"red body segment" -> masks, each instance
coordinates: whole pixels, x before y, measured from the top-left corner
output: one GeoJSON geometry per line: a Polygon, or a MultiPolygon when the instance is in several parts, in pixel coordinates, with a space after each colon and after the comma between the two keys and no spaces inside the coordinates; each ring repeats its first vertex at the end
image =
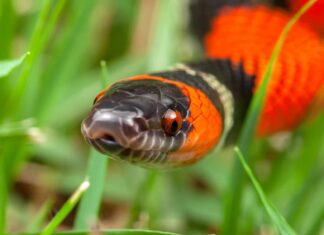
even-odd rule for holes
{"type": "MultiPolygon", "coordinates": [[[[319,36],[302,23],[296,23],[290,32],[283,46],[270,82],[264,106],[258,127],[258,135],[266,135],[285,130],[291,130],[304,119],[314,98],[319,92],[324,83],[324,50],[320,40],[319,36]]],[[[223,10],[219,16],[212,23],[212,30],[206,35],[205,40],[206,53],[209,58],[228,58],[237,63],[242,62],[246,72],[252,75],[256,75],[256,82],[255,89],[257,89],[261,81],[274,46],[282,30],[289,20],[291,18],[279,10],[275,11],[261,6],[260,7],[248,8],[242,7],[233,9],[229,8],[223,10]]]]}

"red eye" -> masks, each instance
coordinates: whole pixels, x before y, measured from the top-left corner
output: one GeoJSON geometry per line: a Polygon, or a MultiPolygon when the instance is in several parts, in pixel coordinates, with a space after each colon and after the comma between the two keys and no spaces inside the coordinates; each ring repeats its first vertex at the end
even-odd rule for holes
{"type": "Polygon", "coordinates": [[[162,121],[162,126],[165,132],[169,135],[175,135],[180,129],[182,125],[182,119],[181,114],[177,111],[171,110],[173,109],[168,109],[164,115],[162,121]]]}

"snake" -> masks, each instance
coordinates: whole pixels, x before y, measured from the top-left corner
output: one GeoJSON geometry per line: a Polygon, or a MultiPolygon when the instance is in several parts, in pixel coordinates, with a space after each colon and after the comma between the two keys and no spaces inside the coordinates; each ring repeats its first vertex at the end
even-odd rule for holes
{"type": "MultiPolygon", "coordinates": [[[[100,152],[115,159],[150,168],[175,168],[194,164],[216,148],[222,148],[234,144],[242,127],[250,104],[261,83],[274,46],[281,32],[293,15],[280,7],[271,7],[261,4],[240,4],[238,5],[223,5],[216,7],[207,6],[204,11],[195,5],[193,12],[193,24],[204,48],[205,57],[199,61],[178,64],[164,71],[142,74],[124,78],[109,86],[98,94],[90,111],[83,121],[81,127],[82,133],[87,142],[100,152]]],[[[270,80],[256,127],[256,135],[261,138],[283,131],[291,131],[300,125],[307,118],[314,103],[323,92],[324,76],[324,49],[320,34],[306,21],[298,21],[289,32],[278,57],[270,80]]],[[[214,1],[195,1],[207,3],[214,1]]]]}

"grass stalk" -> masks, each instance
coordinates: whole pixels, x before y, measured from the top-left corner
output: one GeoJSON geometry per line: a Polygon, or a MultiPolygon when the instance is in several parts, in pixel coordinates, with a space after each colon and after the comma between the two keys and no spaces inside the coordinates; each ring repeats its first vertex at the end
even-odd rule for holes
{"type": "Polygon", "coordinates": [[[31,222],[26,229],[27,232],[31,233],[39,231],[40,229],[43,225],[54,203],[54,201],[53,199],[49,199],[43,204],[39,211],[31,222]]]}
{"type": "Polygon", "coordinates": [[[0,60],[9,58],[10,56],[12,43],[13,41],[16,23],[17,22],[16,13],[15,13],[13,1],[9,0],[2,0],[0,3],[0,29],[1,27],[0,36],[0,43],[1,47],[0,54],[0,60]]]}
{"type": "MultiPolygon", "coordinates": [[[[9,103],[7,107],[16,107],[13,112],[15,113],[19,108],[20,104],[27,82],[29,76],[31,72],[32,67],[35,63],[39,56],[40,51],[43,46],[39,41],[42,36],[50,10],[51,4],[51,0],[44,0],[39,16],[37,20],[34,32],[32,36],[29,48],[31,55],[27,58],[26,62],[23,67],[21,74],[17,82],[15,89],[13,90],[11,98],[9,99],[9,103]]],[[[12,110],[11,108],[7,110],[12,110]]]]}
{"type": "MultiPolygon", "coordinates": [[[[181,235],[179,234],[161,231],[148,230],[138,229],[110,229],[112,230],[107,230],[93,231],[94,234],[109,235],[181,235]]],[[[76,232],[72,232],[68,231],[66,232],[55,232],[51,234],[54,235],[87,235],[92,234],[91,232],[89,233],[88,231],[76,232]]],[[[27,233],[22,233],[19,235],[39,235],[36,233],[31,233],[25,234],[27,233]]],[[[9,235],[15,235],[13,234],[6,234],[9,235]]]]}
{"type": "Polygon", "coordinates": [[[22,64],[25,59],[30,53],[31,52],[26,52],[28,53],[23,54],[20,58],[12,60],[10,60],[0,61],[0,79],[5,76],[9,75],[12,70],[21,64],[22,64]]]}
{"type": "MultiPolygon", "coordinates": [[[[86,230],[91,228],[97,221],[99,215],[99,211],[101,202],[103,196],[106,176],[109,159],[108,157],[103,155],[92,148],[90,151],[89,163],[87,172],[90,184],[92,185],[89,189],[85,194],[81,201],[78,209],[74,226],[74,230],[86,230]]],[[[101,61],[101,70],[102,72],[101,81],[103,89],[105,88],[106,84],[108,84],[108,76],[107,67],[105,61],[101,61]]]]}
{"type": "Polygon", "coordinates": [[[251,169],[245,160],[239,148],[235,147],[235,152],[239,159],[246,173],[249,177],[252,183],[261,202],[272,221],[273,223],[277,228],[281,235],[296,235],[298,234],[289,226],[285,219],[269,200],[263,190],[261,186],[254,175],[251,169]]]}
{"type": "Polygon", "coordinates": [[[87,181],[84,181],[63,206],[49,223],[44,229],[41,233],[41,235],[49,235],[53,233],[54,231],[65,218],[67,216],[77,203],[81,197],[83,193],[87,190],[90,185],[89,181],[85,180],[87,181]]]}
{"type": "MultiPolygon", "coordinates": [[[[28,79],[30,76],[33,67],[40,56],[42,50],[45,46],[48,40],[39,40],[43,37],[44,29],[47,25],[47,22],[51,7],[51,0],[44,0],[42,5],[41,10],[37,19],[35,29],[32,36],[29,48],[30,55],[25,58],[25,56],[21,57],[14,65],[15,66],[20,63],[25,59],[22,69],[20,76],[17,81],[16,85],[11,94],[8,100],[5,104],[3,108],[5,110],[7,117],[14,116],[10,118],[16,119],[18,114],[20,110],[20,105],[24,94],[28,79]]],[[[13,164],[19,165],[21,159],[24,159],[21,154],[25,153],[25,148],[26,147],[22,146],[18,149],[9,143],[4,149],[8,149],[16,150],[12,157],[12,151],[8,151],[9,155],[7,155],[5,150],[2,150],[2,156],[1,158],[5,164],[1,164],[2,172],[1,180],[7,182],[2,182],[0,189],[1,193],[0,202],[0,233],[4,232],[5,228],[6,220],[6,205],[8,189],[11,184],[11,179],[13,172],[16,168],[13,164]]],[[[57,19],[57,14],[55,20],[50,19],[50,23],[51,22],[53,26],[57,19]]],[[[19,146],[25,142],[23,141],[18,143],[19,146]]],[[[47,32],[51,32],[52,28],[47,30],[47,32]]]]}
{"type": "Polygon", "coordinates": [[[101,78],[102,78],[101,80],[103,89],[105,89],[106,85],[110,83],[108,79],[109,78],[108,74],[106,61],[102,61],[100,62],[101,68],[101,78]]]}
{"type": "MultiPolygon", "coordinates": [[[[244,156],[249,156],[249,151],[259,118],[267,90],[267,86],[269,82],[276,64],[276,61],[286,38],[291,28],[298,20],[317,0],[309,0],[291,19],[284,28],[279,37],[275,45],[263,77],[261,84],[253,98],[243,127],[238,142],[238,146],[244,156]]],[[[230,187],[226,195],[225,209],[224,214],[223,229],[223,233],[229,235],[236,234],[237,226],[240,214],[241,205],[243,198],[243,193],[244,179],[243,171],[238,161],[236,161],[233,170],[230,187]]],[[[245,160],[249,162],[249,158],[245,160]]]]}
{"type": "Polygon", "coordinates": [[[132,205],[129,218],[126,226],[127,228],[132,227],[133,227],[134,224],[139,218],[144,209],[150,193],[153,189],[157,181],[157,179],[159,174],[155,171],[151,170],[149,171],[148,171],[144,180],[140,186],[135,196],[135,198],[132,205]]]}
{"type": "Polygon", "coordinates": [[[303,208],[304,208],[306,203],[311,199],[310,197],[313,193],[313,189],[315,188],[317,184],[321,183],[321,179],[324,179],[323,167],[319,167],[317,170],[315,166],[313,170],[313,171],[306,179],[303,185],[301,185],[300,189],[294,194],[289,204],[288,211],[286,218],[292,225],[296,225],[300,222],[299,219],[302,219],[303,212],[303,208]]]}
{"type": "MultiPolygon", "coordinates": [[[[6,222],[6,209],[8,197],[8,184],[6,174],[4,170],[1,170],[0,173],[0,234],[4,234],[5,230],[6,222]]],[[[1,157],[0,160],[0,165],[4,164],[3,157],[1,157]]]]}
{"type": "Polygon", "coordinates": [[[309,230],[310,231],[307,231],[306,235],[322,234],[320,233],[323,232],[323,225],[324,221],[323,223],[324,213],[324,205],[322,205],[321,213],[320,214],[316,220],[314,220],[314,221],[309,230]]]}
{"type": "MultiPolygon", "coordinates": [[[[28,79],[30,79],[33,66],[35,66],[36,62],[40,57],[43,50],[46,46],[50,37],[51,33],[53,33],[59,16],[66,2],[66,0],[55,1],[54,9],[51,12],[51,8],[53,1],[49,0],[44,0],[42,8],[36,23],[35,29],[31,38],[30,44],[29,46],[30,56],[27,57],[26,62],[23,67],[20,76],[9,100],[8,107],[17,107],[14,109],[9,109],[16,115],[20,108],[21,102],[27,86],[28,79]]],[[[35,85],[38,84],[34,80],[35,85]]]]}
{"type": "Polygon", "coordinates": [[[90,154],[88,170],[87,170],[89,182],[90,182],[91,186],[87,192],[86,192],[81,201],[77,212],[74,226],[74,230],[78,231],[91,229],[97,222],[100,206],[104,190],[106,175],[106,171],[108,163],[108,157],[101,154],[92,148],[90,154]]]}
{"type": "Polygon", "coordinates": [[[56,50],[53,54],[53,59],[44,74],[43,85],[44,89],[40,92],[40,96],[44,98],[39,103],[38,111],[37,115],[40,125],[50,125],[49,120],[54,117],[58,118],[57,114],[53,112],[58,103],[63,101],[63,97],[65,98],[67,94],[67,88],[70,88],[74,86],[73,77],[81,75],[83,68],[83,62],[87,59],[85,56],[85,51],[84,41],[90,36],[92,32],[89,32],[90,26],[90,17],[98,0],[84,0],[81,5],[78,1],[72,1],[70,6],[74,10],[70,14],[67,25],[61,33],[61,39],[55,46],[56,50]],[[73,49],[71,51],[71,45],[73,45],[73,49]]]}

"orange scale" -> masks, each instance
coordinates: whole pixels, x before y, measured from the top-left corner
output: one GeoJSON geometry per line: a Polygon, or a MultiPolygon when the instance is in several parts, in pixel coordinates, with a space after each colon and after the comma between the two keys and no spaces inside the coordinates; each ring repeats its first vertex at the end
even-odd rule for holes
{"type": "MultiPolygon", "coordinates": [[[[212,119],[208,119],[208,122],[213,123],[215,124],[213,125],[215,125],[221,129],[222,126],[222,122],[218,120],[212,119]]],[[[211,131],[207,129],[208,132],[210,136],[214,135],[214,133],[210,132],[211,131]]]]}
{"type": "Polygon", "coordinates": [[[193,120],[192,116],[190,116],[186,118],[185,121],[189,123],[193,123],[194,119],[193,120]]]}
{"type": "Polygon", "coordinates": [[[285,114],[290,114],[288,113],[292,114],[296,113],[296,109],[294,110],[289,109],[291,101],[290,103],[290,100],[281,100],[277,102],[277,108],[278,106],[277,110],[278,112],[278,110],[285,114]]]}
{"type": "Polygon", "coordinates": [[[300,102],[299,101],[298,97],[294,96],[292,96],[292,100],[290,101],[294,104],[292,105],[295,106],[298,108],[300,102]]]}
{"type": "Polygon", "coordinates": [[[199,106],[195,103],[192,102],[190,106],[190,113],[192,117],[194,120],[201,115],[201,111],[200,108],[201,110],[200,106],[199,106]]]}
{"type": "Polygon", "coordinates": [[[193,100],[199,100],[199,98],[198,93],[196,89],[190,89],[190,98],[193,100]]]}
{"type": "Polygon", "coordinates": [[[202,115],[206,118],[208,118],[210,115],[209,107],[207,107],[203,106],[201,112],[202,110],[202,115]]]}
{"type": "Polygon", "coordinates": [[[208,121],[208,119],[207,119],[201,115],[200,115],[194,120],[193,125],[196,130],[200,130],[198,131],[204,132],[204,131],[206,128],[206,121],[208,121]]]}
{"type": "Polygon", "coordinates": [[[189,97],[189,91],[183,87],[181,87],[182,92],[185,96],[189,97]]]}
{"type": "Polygon", "coordinates": [[[180,149],[181,152],[190,151],[190,150],[194,150],[195,147],[198,140],[198,136],[194,134],[194,131],[192,131],[192,134],[187,137],[185,144],[185,146],[180,149]]]}

